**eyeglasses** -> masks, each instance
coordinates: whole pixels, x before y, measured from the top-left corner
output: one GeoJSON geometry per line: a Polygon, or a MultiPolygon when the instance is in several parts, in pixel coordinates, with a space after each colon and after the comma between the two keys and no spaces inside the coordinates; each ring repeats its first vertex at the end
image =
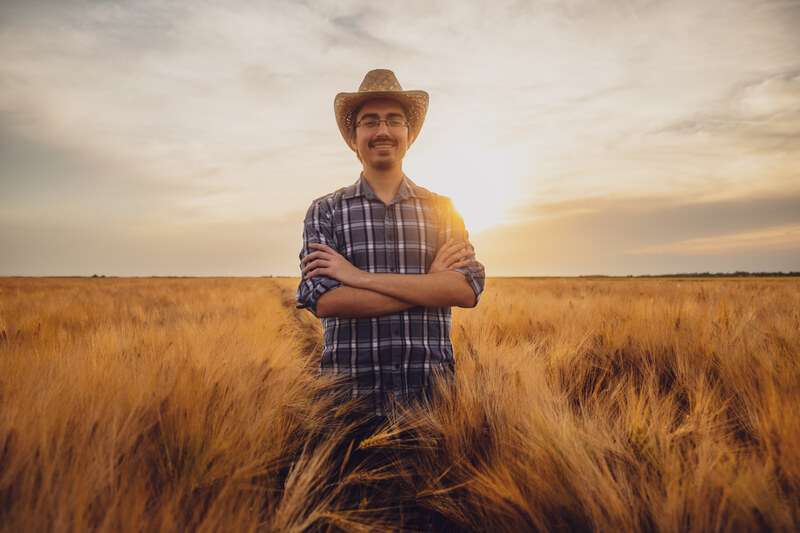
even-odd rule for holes
{"type": "Polygon", "coordinates": [[[366,129],[374,129],[378,128],[381,122],[385,122],[388,128],[399,128],[406,127],[409,125],[407,121],[401,118],[378,119],[374,118],[366,118],[356,123],[356,127],[362,127],[366,129]]]}

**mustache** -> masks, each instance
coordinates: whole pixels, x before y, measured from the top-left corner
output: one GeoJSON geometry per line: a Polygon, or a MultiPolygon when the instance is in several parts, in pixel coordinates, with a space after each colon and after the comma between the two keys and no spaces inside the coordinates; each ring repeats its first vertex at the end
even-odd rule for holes
{"type": "Polygon", "coordinates": [[[390,144],[395,145],[397,144],[395,140],[390,137],[380,137],[369,142],[369,147],[372,147],[376,144],[381,144],[392,143],[390,144]]]}

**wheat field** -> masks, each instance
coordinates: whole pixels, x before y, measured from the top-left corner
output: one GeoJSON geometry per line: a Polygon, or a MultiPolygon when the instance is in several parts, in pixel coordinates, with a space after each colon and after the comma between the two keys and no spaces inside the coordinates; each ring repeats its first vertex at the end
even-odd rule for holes
{"type": "Polygon", "coordinates": [[[800,522],[800,279],[490,279],[478,308],[454,311],[453,340],[457,358],[455,388],[441,389],[431,405],[402,409],[371,437],[355,444],[347,440],[348,406],[333,404],[314,372],[321,349],[321,326],[309,312],[294,309],[295,278],[149,279],[11,279],[0,279],[0,530],[5,531],[377,531],[423,529],[441,531],[795,531],[800,522]]]}

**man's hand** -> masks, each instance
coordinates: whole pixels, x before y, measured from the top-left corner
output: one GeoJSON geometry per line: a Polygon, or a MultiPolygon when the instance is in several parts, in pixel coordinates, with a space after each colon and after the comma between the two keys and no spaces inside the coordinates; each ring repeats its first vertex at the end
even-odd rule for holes
{"type": "Polygon", "coordinates": [[[453,238],[450,238],[438,251],[430,268],[428,273],[442,272],[459,268],[466,266],[470,261],[470,251],[465,248],[465,243],[461,242],[455,243],[453,238]]]}
{"type": "Polygon", "coordinates": [[[337,280],[348,286],[357,287],[361,279],[365,273],[353,265],[331,247],[320,243],[310,243],[308,246],[317,250],[304,257],[300,262],[306,264],[302,271],[305,280],[317,275],[325,275],[337,280]]]}

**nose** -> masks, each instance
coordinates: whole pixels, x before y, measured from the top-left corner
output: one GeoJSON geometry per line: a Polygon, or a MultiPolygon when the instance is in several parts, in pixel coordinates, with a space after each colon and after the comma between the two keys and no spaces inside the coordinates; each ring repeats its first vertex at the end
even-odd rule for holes
{"type": "Polygon", "coordinates": [[[389,130],[388,124],[388,120],[382,120],[378,122],[378,126],[376,130],[376,133],[384,133],[388,134],[389,130]]]}

